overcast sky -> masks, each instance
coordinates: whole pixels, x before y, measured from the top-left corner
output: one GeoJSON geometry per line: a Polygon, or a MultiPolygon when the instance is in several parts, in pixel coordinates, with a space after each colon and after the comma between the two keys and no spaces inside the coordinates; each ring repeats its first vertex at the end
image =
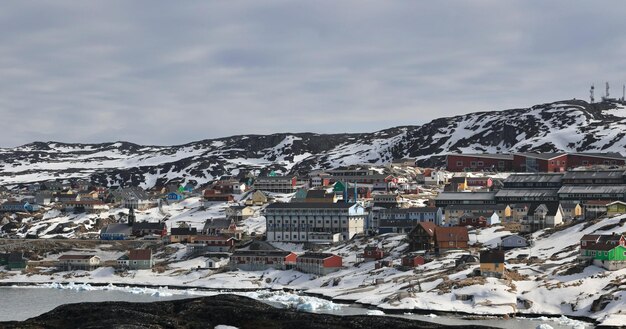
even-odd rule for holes
{"type": "Polygon", "coordinates": [[[605,80],[612,83],[611,96],[620,97],[626,77],[626,1],[444,1],[271,1],[133,1],[19,0],[2,2],[0,23],[0,147],[11,147],[35,141],[100,142],[124,140],[144,144],[168,145],[238,134],[286,132],[366,132],[402,125],[417,125],[439,117],[478,111],[506,109],[571,98],[588,98],[589,85],[594,81],[602,92],[605,80]]]}

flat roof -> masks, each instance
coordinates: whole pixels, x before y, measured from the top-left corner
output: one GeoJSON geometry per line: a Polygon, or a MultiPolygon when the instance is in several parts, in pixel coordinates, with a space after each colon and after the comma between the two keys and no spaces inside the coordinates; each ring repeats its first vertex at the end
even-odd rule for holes
{"type": "Polygon", "coordinates": [[[312,202],[308,203],[274,203],[267,206],[266,209],[299,209],[303,208],[316,209],[345,209],[350,208],[356,204],[354,203],[348,203],[340,202],[334,203],[326,202],[328,203],[320,202],[312,202]]]}
{"type": "Polygon", "coordinates": [[[505,184],[510,183],[531,183],[529,182],[538,183],[560,183],[564,175],[561,173],[526,173],[522,174],[512,174],[507,177],[504,181],[505,184]]]}
{"type": "Polygon", "coordinates": [[[497,198],[510,197],[557,197],[558,189],[502,189],[497,192],[496,195],[497,198]]]}
{"type": "Polygon", "coordinates": [[[511,154],[489,153],[449,153],[451,154],[447,154],[447,156],[451,155],[454,156],[471,157],[482,158],[486,158],[504,160],[513,160],[514,156],[511,154]]]}
{"type": "Polygon", "coordinates": [[[621,153],[615,152],[609,152],[607,153],[570,153],[570,155],[592,157],[620,160],[625,160],[621,153]]]}
{"type": "Polygon", "coordinates": [[[435,200],[494,200],[497,192],[444,192],[436,196],[435,200]]]}
{"type": "Polygon", "coordinates": [[[623,179],[625,172],[622,170],[615,170],[591,171],[586,170],[582,171],[569,171],[564,174],[563,178],[566,179],[623,179]]]}
{"type": "Polygon", "coordinates": [[[540,159],[544,160],[548,160],[565,155],[567,155],[567,153],[560,152],[558,153],[518,153],[514,154],[517,155],[527,157],[540,159]]]}
{"type": "Polygon", "coordinates": [[[559,194],[584,194],[593,193],[597,194],[608,193],[626,193],[626,185],[591,185],[593,186],[585,185],[572,185],[561,187],[558,191],[559,194]]]}

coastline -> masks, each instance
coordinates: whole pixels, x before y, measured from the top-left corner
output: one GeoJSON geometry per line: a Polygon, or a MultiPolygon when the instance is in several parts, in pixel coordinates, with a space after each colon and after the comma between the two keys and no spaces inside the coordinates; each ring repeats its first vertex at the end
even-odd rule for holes
{"type": "MultiPolygon", "coordinates": [[[[0,287],[39,287],[53,289],[52,287],[45,287],[45,285],[52,285],[56,284],[64,286],[69,285],[87,285],[93,287],[103,287],[112,286],[120,288],[128,287],[135,288],[166,289],[176,291],[191,291],[214,292],[218,295],[226,295],[230,293],[235,293],[256,292],[260,291],[269,292],[284,292],[297,294],[327,300],[339,305],[355,305],[364,309],[375,310],[384,312],[388,316],[409,314],[424,315],[434,314],[441,316],[453,316],[468,320],[491,319],[498,318],[505,321],[509,319],[518,318],[551,318],[556,319],[562,317],[562,314],[530,313],[524,313],[518,312],[499,315],[489,315],[458,311],[434,310],[430,309],[382,308],[376,305],[359,302],[347,299],[333,299],[332,297],[317,293],[308,292],[304,290],[285,287],[279,288],[270,287],[258,288],[214,288],[197,286],[175,285],[167,284],[157,285],[141,283],[114,283],[70,281],[65,282],[51,281],[32,282],[20,281],[11,282],[9,281],[1,281],[0,287]]],[[[567,315],[567,318],[585,322],[597,328],[619,328],[621,327],[599,326],[599,322],[592,318],[581,316],[573,316],[567,315]]],[[[198,298],[202,298],[201,294],[197,296],[190,295],[187,299],[198,298]]]]}

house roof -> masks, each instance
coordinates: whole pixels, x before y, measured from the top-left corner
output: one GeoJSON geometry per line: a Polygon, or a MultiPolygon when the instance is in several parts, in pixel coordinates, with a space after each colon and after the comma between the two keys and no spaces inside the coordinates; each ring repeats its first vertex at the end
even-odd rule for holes
{"type": "Polygon", "coordinates": [[[115,224],[110,224],[102,228],[101,233],[102,234],[125,234],[130,235],[132,230],[132,229],[128,224],[122,223],[113,223],[115,224]]]}
{"type": "Polygon", "coordinates": [[[624,157],[620,154],[622,153],[614,152],[608,152],[606,153],[571,153],[570,155],[582,156],[587,157],[595,157],[609,159],[620,160],[624,160],[624,157]]]}
{"type": "Polygon", "coordinates": [[[437,225],[431,222],[420,222],[415,226],[421,226],[424,230],[425,232],[431,236],[434,236],[435,234],[435,230],[437,229],[437,225]]]}
{"type": "Polygon", "coordinates": [[[90,254],[87,255],[83,254],[67,254],[59,257],[58,260],[67,260],[71,259],[76,260],[85,260],[90,259],[97,256],[90,254]]]}
{"type": "Polygon", "coordinates": [[[510,234],[512,235],[503,236],[501,239],[502,242],[506,241],[504,240],[517,239],[521,239],[526,242],[527,242],[527,239],[517,234],[510,234]]]}
{"type": "Polygon", "coordinates": [[[308,252],[304,254],[299,256],[298,255],[298,259],[326,259],[331,257],[336,256],[336,255],[329,253],[310,253],[308,252]]]}
{"type": "Polygon", "coordinates": [[[470,157],[483,158],[487,158],[503,160],[513,160],[514,156],[512,154],[490,153],[469,153],[461,154],[455,153],[451,153],[447,155],[450,156],[455,156],[470,157]]]}
{"type": "Polygon", "coordinates": [[[533,216],[535,212],[539,206],[544,205],[547,209],[547,214],[548,216],[552,216],[556,215],[560,205],[558,202],[541,202],[537,203],[532,203],[530,207],[527,212],[529,216],[533,216]]]}
{"type": "Polygon", "coordinates": [[[586,200],[588,201],[584,201],[583,205],[590,205],[605,206],[612,202],[608,200],[586,200]]]}
{"type": "Polygon", "coordinates": [[[333,203],[312,202],[310,203],[273,203],[266,207],[266,209],[299,209],[303,208],[314,209],[346,209],[350,208],[356,204],[354,203],[347,203],[343,202],[333,203]]]}
{"type": "Polygon", "coordinates": [[[293,253],[289,251],[279,250],[235,250],[232,255],[235,256],[266,256],[281,257],[285,257],[293,253]]]}
{"type": "Polygon", "coordinates": [[[134,230],[154,230],[165,229],[166,227],[165,223],[159,222],[158,223],[152,222],[139,222],[134,224],[132,228],[134,230]]]}
{"type": "Polygon", "coordinates": [[[227,228],[233,223],[231,219],[223,218],[216,218],[212,219],[208,219],[205,223],[203,230],[212,229],[218,229],[227,228]]]}
{"type": "Polygon", "coordinates": [[[503,250],[486,250],[480,252],[480,262],[481,264],[492,263],[504,263],[505,259],[505,254],[503,250]]]}
{"type": "Polygon", "coordinates": [[[559,183],[562,181],[563,175],[562,173],[524,173],[520,174],[512,174],[507,177],[504,181],[505,184],[510,183],[559,183]]]}
{"type": "Polygon", "coordinates": [[[134,249],[129,251],[129,260],[150,260],[152,257],[152,250],[148,249],[134,249]]]}
{"type": "Polygon", "coordinates": [[[21,252],[13,252],[9,253],[7,258],[9,262],[18,262],[24,260],[23,253],[21,252]]]}
{"type": "Polygon", "coordinates": [[[590,193],[595,194],[618,193],[622,193],[626,194],[626,185],[570,185],[561,187],[558,191],[559,194],[588,194],[590,193]]]}
{"type": "Polygon", "coordinates": [[[601,235],[597,234],[586,234],[588,235],[583,235],[583,237],[581,237],[581,241],[594,241],[594,242],[598,240],[601,235]]]}
{"type": "Polygon", "coordinates": [[[462,242],[468,242],[469,238],[468,231],[466,227],[436,227],[435,234],[436,241],[441,242],[453,241],[462,242]]]}
{"type": "Polygon", "coordinates": [[[195,238],[195,241],[227,241],[232,240],[235,238],[223,236],[200,235],[199,235],[195,238]]]}
{"type": "Polygon", "coordinates": [[[617,204],[626,205],[626,202],[620,201],[612,201],[614,202],[610,202],[610,203],[606,205],[608,206],[617,204]]]}
{"type": "Polygon", "coordinates": [[[171,235],[197,235],[197,230],[196,228],[192,228],[186,227],[188,228],[171,228],[171,235]]]}
{"type": "Polygon", "coordinates": [[[539,159],[544,160],[548,160],[565,155],[567,154],[565,153],[517,153],[514,155],[517,155],[526,157],[539,159]]]}
{"type": "Polygon", "coordinates": [[[454,204],[456,205],[449,205],[445,207],[445,211],[453,210],[476,211],[496,211],[505,210],[507,206],[507,205],[503,204],[481,205],[460,205],[454,204]]]}
{"type": "Polygon", "coordinates": [[[502,189],[497,192],[496,195],[497,198],[509,198],[513,197],[517,198],[528,197],[538,198],[543,197],[558,197],[558,189],[536,189],[526,188],[524,189],[502,189]]]}
{"type": "Polygon", "coordinates": [[[445,201],[448,200],[463,200],[486,201],[490,201],[495,199],[496,192],[446,192],[438,194],[435,200],[445,201]]]}
{"type": "Polygon", "coordinates": [[[617,170],[605,171],[593,171],[583,170],[581,171],[568,171],[563,175],[563,179],[622,179],[624,175],[624,170],[615,171],[617,170]]]}

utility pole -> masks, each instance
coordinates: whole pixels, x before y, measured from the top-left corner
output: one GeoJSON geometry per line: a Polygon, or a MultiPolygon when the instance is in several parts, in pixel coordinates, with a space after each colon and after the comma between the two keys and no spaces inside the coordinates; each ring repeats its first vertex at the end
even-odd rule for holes
{"type": "Polygon", "coordinates": [[[594,103],[594,84],[592,84],[590,90],[590,103],[594,103]]]}

